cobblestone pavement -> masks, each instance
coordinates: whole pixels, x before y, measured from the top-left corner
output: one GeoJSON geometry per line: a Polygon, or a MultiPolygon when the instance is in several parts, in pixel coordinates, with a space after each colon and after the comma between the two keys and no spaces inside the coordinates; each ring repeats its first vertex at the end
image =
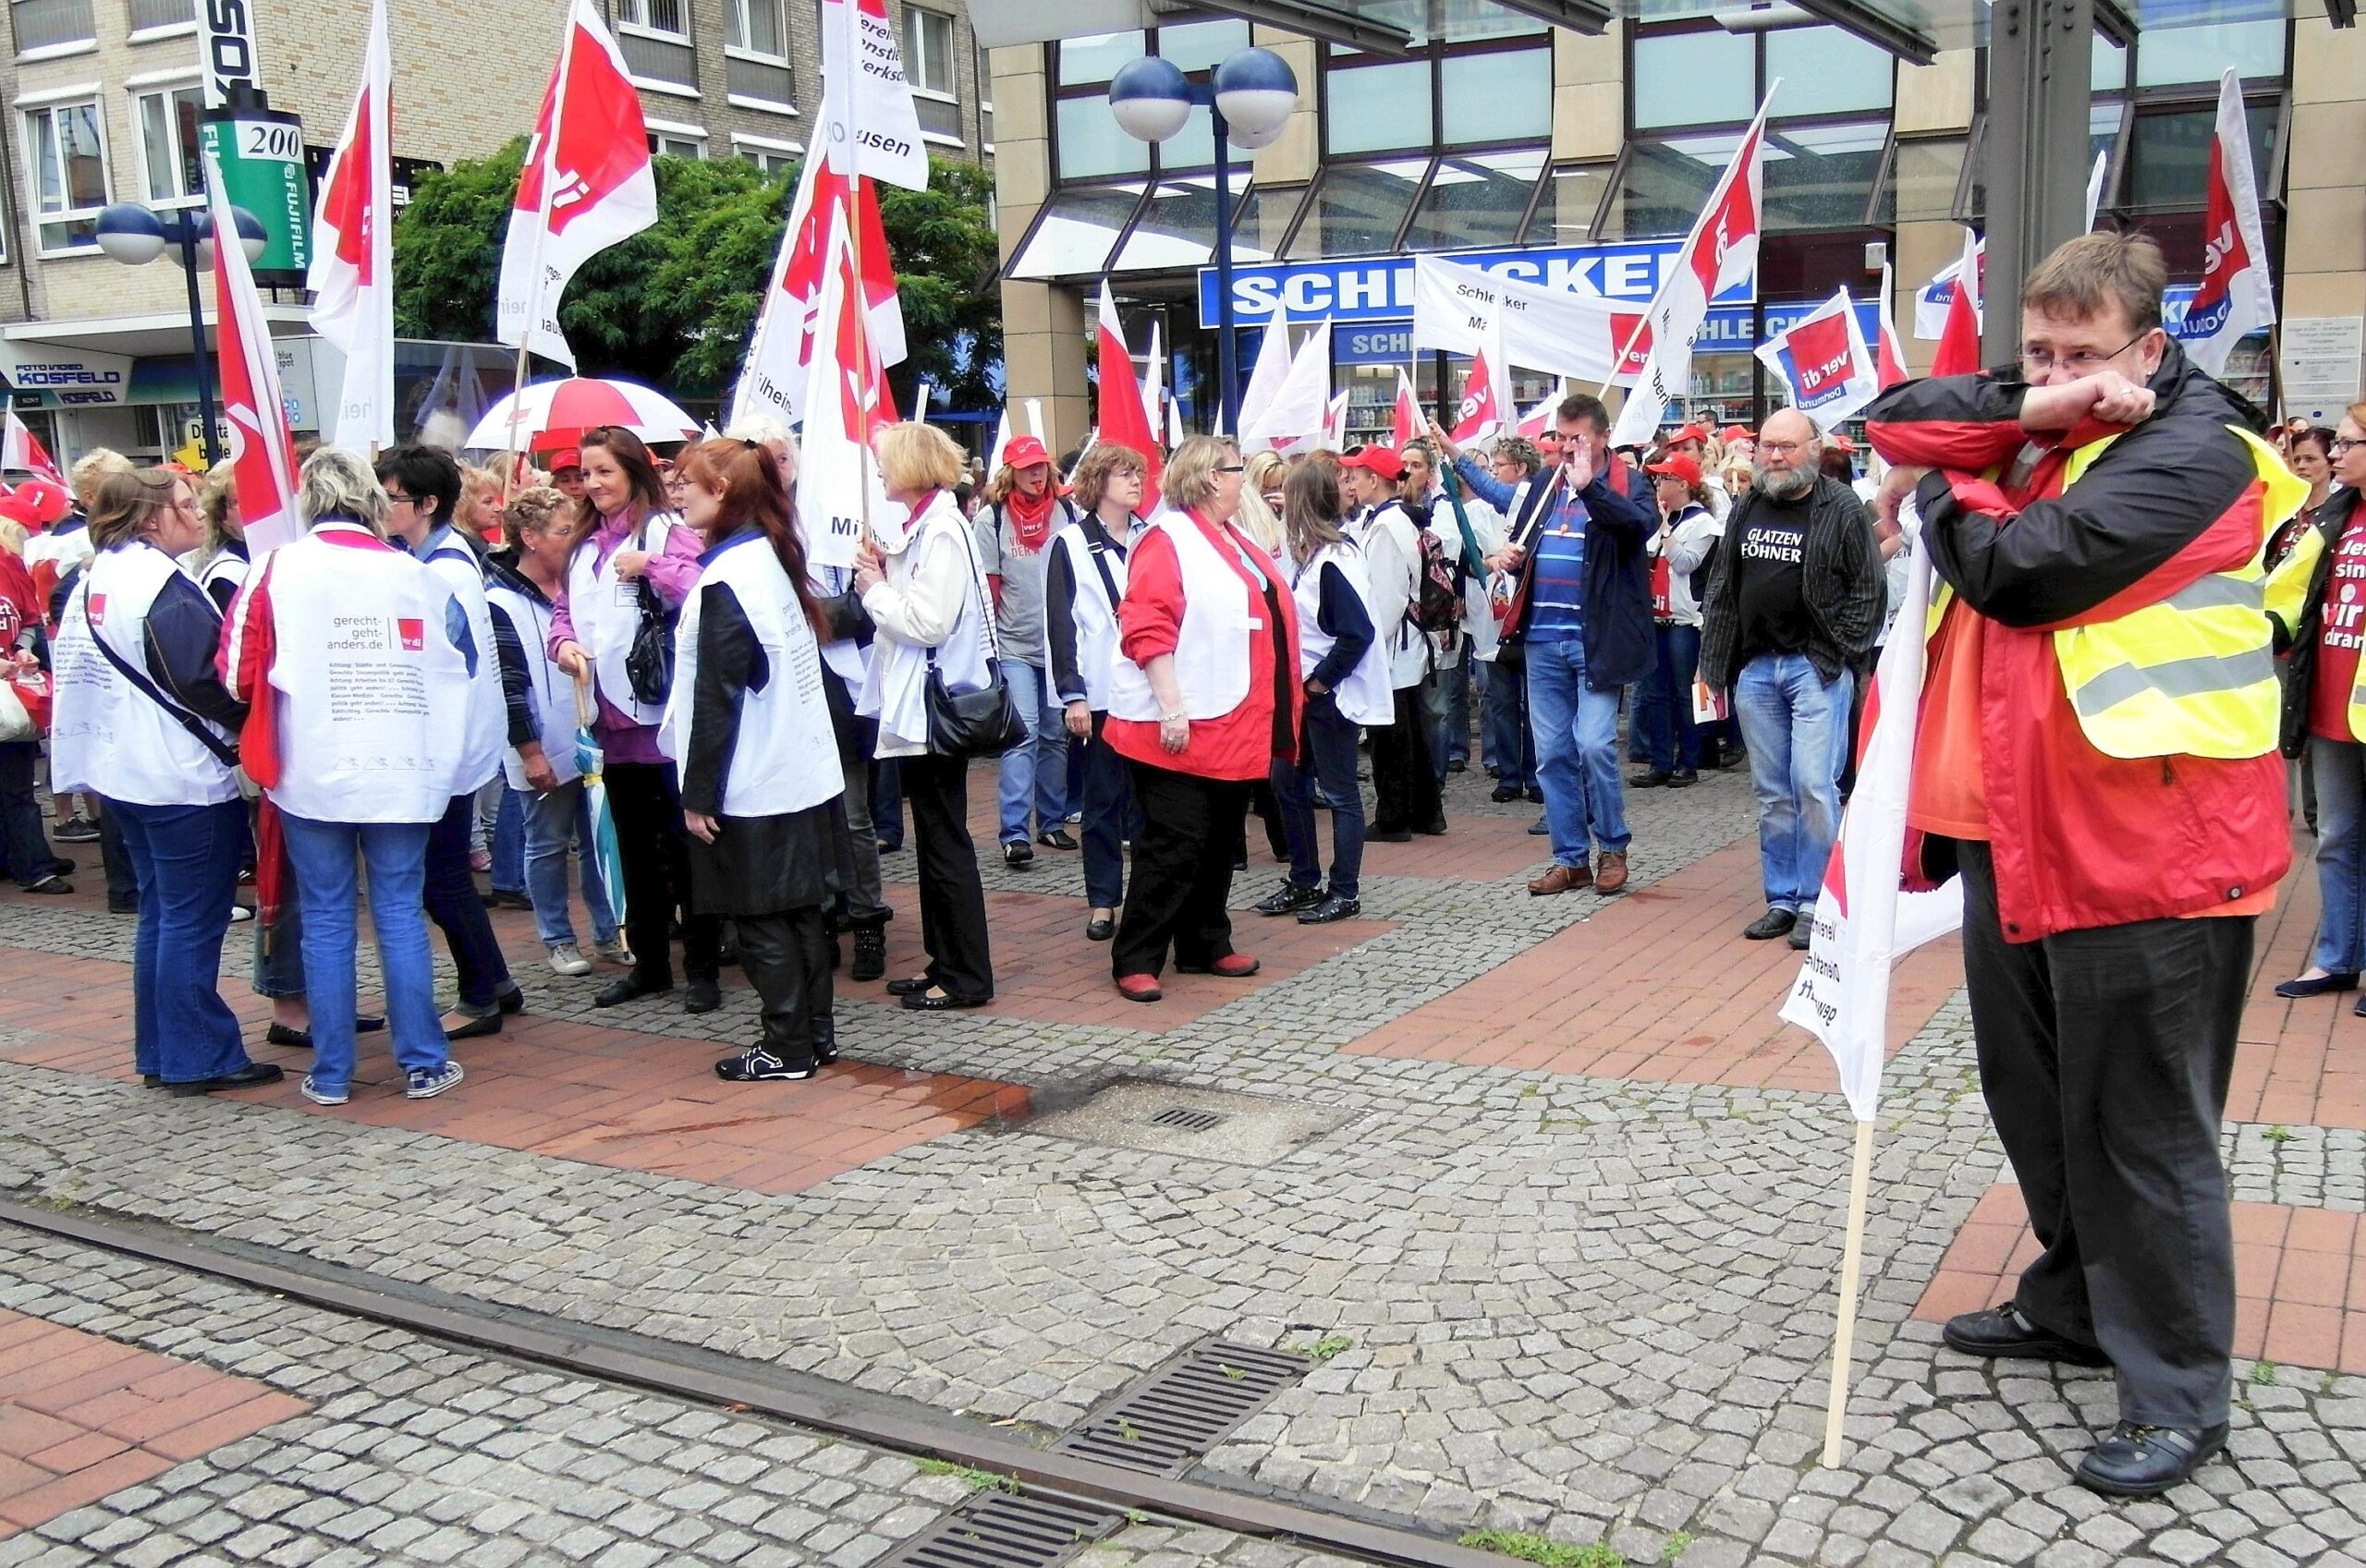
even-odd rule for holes
{"type": "MultiPolygon", "coordinates": [[[[1256,1164],[1123,1149],[991,1120],[883,1155],[804,1191],[779,1197],[277,1107],[163,1098],[98,1076],[0,1063],[0,1188],[180,1223],[485,1299],[646,1332],[922,1401],[1048,1435],[1204,1332],[1284,1344],[1331,1342],[1331,1359],[1233,1436],[1200,1477],[1400,1514],[1608,1545],[1633,1563],[2366,1562],[2366,1378],[2289,1361],[2244,1376],[2230,1456],[2158,1503],[2109,1504],[2068,1485],[2067,1468],[2114,1417],[2107,1379],[1959,1358],[1916,1313],[2002,1163],[1977,1088],[1960,998],[1943,1006],[1892,1059],[1868,1227],[1857,1381],[1845,1465],[1817,1468],[1851,1125],[1837,1093],[1630,1079],[1370,1054],[1345,1049],[1576,924],[1618,911],[1592,894],[1535,900],[1525,873],[1453,875],[1453,837],[1399,859],[1375,855],[1364,913],[1385,928],[1346,951],[1161,1030],[988,1015],[909,1014],[842,989],[840,1039],[850,1055],[872,1064],[1025,1086],[1040,1114],[1123,1078],[1261,1096],[1330,1115],[1328,1127],[1256,1164]]],[[[366,1402],[406,1397],[440,1411],[468,1389],[598,1412],[570,1440],[596,1465],[639,1465],[629,1445],[704,1419],[517,1388],[533,1376],[489,1365],[417,1374],[434,1399],[387,1387],[324,1399],[311,1414],[213,1456],[210,1476],[284,1485],[262,1467],[290,1430],[381,1420],[366,1402]]],[[[2366,1208],[2366,1132],[2306,1124],[2229,1124],[2236,1197],[2297,1212],[2366,1208]]],[[[1629,799],[1638,893],[1749,832],[1747,779],[1629,799]]],[[[730,991],[725,1011],[697,1028],[664,998],[594,1014],[582,985],[522,968],[531,1019],[640,1033],[701,1073],[714,1041],[747,1027],[751,1002],[730,991]]],[[[0,947],[120,963],[128,924],[92,910],[0,903],[0,947]]],[[[851,1462],[830,1528],[943,1504],[945,1479],[896,1472],[898,1461],[851,1462]]],[[[1143,1562],[1294,1561],[1278,1548],[1135,1531],[1114,1545],[1143,1562]]],[[[1026,875],[990,865],[989,888],[1078,898],[1073,857],[1047,855],[1026,875]]],[[[1525,825],[1534,808],[1486,801],[1476,774],[1452,781],[1453,817],[1525,825]]],[[[0,1307],[29,1270],[91,1266],[40,1248],[0,1254],[0,1307]]],[[[1,1014],[0,1058],[42,1045],[37,1007],[1,1014]]],[[[377,1335],[317,1319],[309,1332],[390,1356],[377,1335]]],[[[1713,963],[1653,977],[1673,990],[1715,984],[1713,963]]],[[[1260,867],[1235,886],[1244,906],[1267,891],[1260,867]]],[[[354,1376],[323,1343],[319,1376],[354,1376]]],[[[1571,989],[1634,978],[1570,973],[1571,989]]],[[[151,1518],[164,1495],[109,1516],[151,1518]]]]}

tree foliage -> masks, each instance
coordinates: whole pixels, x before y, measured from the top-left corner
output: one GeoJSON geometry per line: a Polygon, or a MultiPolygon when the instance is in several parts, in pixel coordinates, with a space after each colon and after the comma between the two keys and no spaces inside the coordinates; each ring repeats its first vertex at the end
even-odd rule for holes
{"type": "MultiPolygon", "coordinates": [[[[746,161],[655,158],[660,216],[652,227],[590,259],[572,280],[558,314],[584,374],[629,376],[693,398],[726,390],[738,371],[792,201],[795,174],[768,177],[746,161]]],[[[929,190],[881,188],[882,219],[894,257],[910,356],[894,373],[899,405],[908,404],[914,382],[928,379],[954,407],[984,408],[997,402],[984,373],[1002,355],[997,240],[987,213],[993,176],[976,165],[933,160],[929,190]]],[[[490,337],[501,250],[523,152],[522,138],[494,155],[421,177],[396,228],[396,327],[404,335],[480,341],[490,337]]]]}

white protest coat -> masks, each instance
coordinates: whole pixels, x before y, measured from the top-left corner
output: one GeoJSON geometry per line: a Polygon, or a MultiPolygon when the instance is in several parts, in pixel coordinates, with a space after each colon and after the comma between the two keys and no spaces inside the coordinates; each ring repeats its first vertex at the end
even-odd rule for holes
{"type": "Polygon", "coordinates": [[[473,793],[503,772],[505,758],[509,756],[506,703],[491,621],[482,563],[447,525],[430,533],[421,560],[449,588],[468,616],[471,638],[479,652],[467,720],[467,741],[454,794],[473,793]]]}
{"type": "MultiPolygon", "coordinates": [[[[1189,513],[1172,510],[1162,513],[1140,536],[1138,551],[1153,533],[1164,533],[1174,542],[1185,602],[1174,654],[1174,672],[1186,716],[1195,722],[1218,719],[1237,710],[1249,690],[1250,637],[1264,628],[1262,599],[1252,604],[1252,593],[1189,513]]],[[[1144,668],[1119,650],[1111,662],[1108,714],[1115,719],[1154,723],[1162,716],[1144,668]]],[[[1264,577],[1270,568],[1242,555],[1255,576],[1264,577]]]]}
{"type": "MultiPolygon", "coordinates": [[[[954,695],[985,689],[989,660],[997,652],[970,527],[947,491],[937,490],[911,520],[899,548],[884,556],[884,580],[863,596],[877,630],[857,712],[878,720],[880,732],[875,757],[925,754],[928,732],[925,696],[929,655],[933,648],[945,689],[954,695]],[[921,625],[911,613],[945,601],[958,605],[941,628],[931,615],[921,625]]],[[[892,529],[880,533],[883,543],[895,536],[892,529]]]]}
{"type": "MultiPolygon", "coordinates": [[[[1369,577],[1360,553],[1352,541],[1344,540],[1319,550],[1311,561],[1299,569],[1292,587],[1298,609],[1301,682],[1310,676],[1335,645],[1335,638],[1320,626],[1321,570],[1325,564],[1335,565],[1371,617],[1369,577]]],[[[1339,713],[1349,722],[1363,725],[1384,725],[1393,722],[1394,711],[1388,660],[1377,637],[1333,693],[1339,713]]]]}
{"type": "Polygon", "coordinates": [[[823,803],[842,794],[845,784],[824,695],[819,646],[786,571],[762,528],[749,528],[701,556],[702,574],[683,606],[677,631],[676,676],[656,740],[661,752],[676,763],[677,780],[694,742],[700,628],[708,594],[726,588],[735,597],[761,648],[766,668],[762,686],[751,682],[742,695],[739,722],[717,814],[741,818],[786,816],[823,803]]]}
{"type": "MultiPolygon", "coordinates": [[[[53,786],[61,794],[79,791],[147,806],[213,805],[238,797],[239,787],[230,768],[106,659],[93,639],[99,638],[131,667],[154,680],[146,657],[145,622],[150,608],[170,578],[188,576],[161,548],[133,541],[92,556],[79,583],[67,598],[52,653],[55,696],[51,738],[53,786]]],[[[234,737],[210,723],[206,727],[227,746],[234,737]]]]}
{"type": "MultiPolygon", "coordinates": [[[[1111,672],[1118,657],[1117,606],[1127,586],[1128,558],[1123,554],[1096,549],[1081,522],[1057,529],[1052,536],[1048,550],[1065,552],[1075,588],[1070,612],[1075,636],[1075,655],[1079,675],[1085,684],[1087,707],[1093,711],[1107,711],[1111,672]],[[1105,584],[1096,557],[1109,571],[1105,584]]],[[[1045,672],[1053,669],[1048,605],[1044,645],[1040,653],[1045,672]]]]}
{"type": "MultiPolygon", "coordinates": [[[[579,723],[572,678],[553,662],[547,650],[555,619],[555,608],[494,577],[486,582],[485,592],[489,606],[497,608],[507,617],[519,640],[533,695],[540,742],[556,782],[562,785],[581,776],[576,762],[575,733],[579,723]]],[[[509,788],[529,791],[523,760],[514,748],[505,748],[501,763],[509,788]]],[[[504,740],[507,736],[505,708],[504,740]]]]}
{"type": "Polygon", "coordinates": [[[567,579],[567,609],[577,642],[592,656],[596,694],[637,724],[655,725],[663,716],[663,705],[643,704],[635,698],[626,662],[639,625],[640,579],[621,577],[613,571],[614,555],[628,548],[659,554],[678,519],[672,512],[649,515],[635,536],[619,544],[605,561],[597,561],[597,543],[587,541],[578,547],[570,559],[567,579]]]}

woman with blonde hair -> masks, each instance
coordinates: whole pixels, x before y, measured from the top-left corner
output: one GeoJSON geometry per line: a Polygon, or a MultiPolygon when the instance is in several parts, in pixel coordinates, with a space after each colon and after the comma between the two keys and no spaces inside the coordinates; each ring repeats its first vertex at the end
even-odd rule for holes
{"type": "Polygon", "coordinates": [[[1129,562],[1104,735],[1128,764],[1144,820],[1111,958],[1117,990],[1129,1000],[1151,1003],[1161,999],[1160,974],[1172,949],[1178,971],[1242,979],[1259,971],[1257,959],[1233,950],[1227,906],[1236,845],[1252,782],[1268,775],[1276,759],[1295,760],[1301,701],[1296,605],[1278,565],[1235,523],[1247,468],[1230,440],[1197,435],[1177,448],[1162,479],[1169,507],[1148,528],[1129,562]]]}
{"type": "Polygon", "coordinates": [[[1283,519],[1285,481],[1289,469],[1288,460],[1270,450],[1250,455],[1246,461],[1247,475],[1235,524],[1268,554],[1280,560],[1287,545],[1283,519]]]}
{"type": "Polygon", "coordinates": [[[875,440],[881,477],[888,496],[907,516],[878,519],[858,552],[854,584],[876,633],[858,711],[878,722],[877,758],[896,758],[913,820],[923,943],[931,958],[924,974],[888,982],[909,1010],[979,1007],[994,997],[994,976],[982,882],[967,820],[966,757],[931,753],[927,690],[933,679],[951,696],[981,691],[996,679],[999,652],[974,533],[950,493],[964,473],[961,451],[944,432],[919,421],[890,424],[875,440]]]}

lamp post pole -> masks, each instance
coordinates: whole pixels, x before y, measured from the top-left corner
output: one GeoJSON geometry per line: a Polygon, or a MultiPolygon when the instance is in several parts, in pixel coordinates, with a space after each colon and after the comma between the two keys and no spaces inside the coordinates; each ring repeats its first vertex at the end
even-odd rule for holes
{"type": "Polygon", "coordinates": [[[1228,124],[1211,89],[1203,89],[1211,115],[1213,147],[1214,195],[1214,258],[1217,286],[1218,368],[1222,430],[1235,440],[1239,440],[1235,308],[1233,295],[1233,230],[1228,176],[1228,124]]]}
{"type": "MultiPolygon", "coordinates": [[[[201,440],[209,468],[222,461],[213,380],[208,361],[203,309],[199,279],[201,272],[211,265],[211,246],[217,242],[209,215],[191,208],[160,213],[136,201],[112,204],[98,214],[95,238],[99,249],[113,260],[129,265],[144,265],[173,249],[185,277],[194,375],[201,425],[201,440]]],[[[227,238],[242,247],[250,261],[262,253],[266,239],[260,221],[241,209],[232,209],[237,232],[227,238]]]]}
{"type": "Polygon", "coordinates": [[[222,461],[213,388],[213,378],[207,359],[195,226],[186,213],[171,227],[178,245],[187,287],[193,362],[201,426],[201,437],[209,471],[222,461]]]}

